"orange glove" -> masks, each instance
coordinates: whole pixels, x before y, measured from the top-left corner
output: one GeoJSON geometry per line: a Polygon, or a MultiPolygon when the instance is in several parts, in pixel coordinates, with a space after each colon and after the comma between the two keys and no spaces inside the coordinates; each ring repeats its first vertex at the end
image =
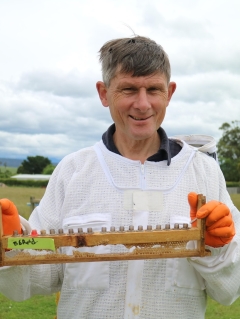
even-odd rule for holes
{"type": "MultiPolygon", "coordinates": [[[[226,244],[230,243],[233,238],[235,234],[235,230],[234,223],[232,216],[228,207],[224,204],[220,202],[213,200],[209,202],[204,205],[197,211],[197,200],[198,202],[197,194],[193,192],[188,194],[188,200],[190,207],[190,216],[192,221],[196,217],[200,219],[206,217],[206,225],[205,244],[215,248],[224,246],[226,244]]],[[[193,227],[197,224],[193,223],[193,227]]]]}
{"type": "Polygon", "coordinates": [[[22,230],[19,215],[16,207],[14,204],[14,203],[7,199],[0,199],[0,203],[2,210],[2,214],[3,234],[6,235],[12,235],[13,233],[13,231],[17,230],[19,234],[22,233],[22,230]]]}

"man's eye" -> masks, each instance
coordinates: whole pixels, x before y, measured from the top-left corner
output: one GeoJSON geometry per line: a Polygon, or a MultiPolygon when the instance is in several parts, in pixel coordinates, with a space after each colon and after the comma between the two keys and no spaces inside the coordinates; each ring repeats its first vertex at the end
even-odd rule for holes
{"type": "Polygon", "coordinates": [[[123,91],[133,91],[134,89],[130,87],[125,87],[127,88],[123,88],[123,91]]]}

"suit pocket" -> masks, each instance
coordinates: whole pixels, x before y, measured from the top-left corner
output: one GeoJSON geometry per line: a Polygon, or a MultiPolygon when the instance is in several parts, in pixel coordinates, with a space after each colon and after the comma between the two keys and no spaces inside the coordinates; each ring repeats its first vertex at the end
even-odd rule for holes
{"type": "MultiPolygon", "coordinates": [[[[165,290],[180,294],[183,294],[193,296],[203,296],[205,288],[205,284],[204,280],[188,261],[187,258],[171,258],[166,260],[166,273],[165,290]]],[[[178,223],[182,224],[191,222],[189,216],[171,215],[170,220],[171,228],[174,227],[174,223],[178,223]]]]}
{"type": "MultiPolygon", "coordinates": [[[[64,281],[67,287],[75,289],[78,288],[85,288],[97,290],[105,289],[109,288],[109,262],[83,262],[81,263],[72,263],[66,264],[64,274],[64,281]]],[[[78,228],[83,228],[83,231],[87,231],[87,228],[91,227],[95,233],[101,230],[101,227],[107,227],[108,230],[111,225],[111,215],[106,213],[95,213],[79,216],[75,216],[63,219],[63,227],[65,230],[73,228],[76,233],[78,228]]],[[[66,247],[63,249],[65,254],[72,254],[74,250],[82,252],[88,252],[97,254],[101,254],[110,253],[110,246],[99,245],[94,247],[84,247],[80,248],[66,247]]]]}
{"type": "Polygon", "coordinates": [[[166,267],[166,275],[165,290],[177,293],[193,296],[203,296],[205,288],[205,284],[204,280],[196,271],[191,265],[186,258],[176,258],[174,259],[168,259],[166,267]]]}

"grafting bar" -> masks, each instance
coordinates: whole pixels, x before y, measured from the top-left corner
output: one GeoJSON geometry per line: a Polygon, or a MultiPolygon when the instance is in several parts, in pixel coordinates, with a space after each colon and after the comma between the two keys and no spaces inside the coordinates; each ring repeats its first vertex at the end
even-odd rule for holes
{"type": "MultiPolygon", "coordinates": [[[[70,230],[68,234],[63,234],[63,230],[59,230],[57,235],[54,230],[50,230],[50,234],[46,234],[46,231],[41,231],[41,234],[33,233],[30,235],[19,235],[15,233],[14,236],[4,236],[1,230],[0,246],[1,250],[0,259],[0,266],[41,264],[62,263],[82,262],[105,261],[128,260],[189,257],[204,256],[210,255],[210,252],[205,249],[205,241],[204,237],[205,231],[205,220],[197,220],[197,227],[191,227],[190,229],[186,223],[181,228],[179,224],[175,224],[173,229],[170,229],[170,225],[166,225],[163,230],[158,224],[154,230],[150,224],[145,231],[140,225],[136,231],[131,225],[127,231],[122,225],[117,232],[113,226],[109,231],[103,227],[101,232],[94,232],[89,228],[86,233],[79,229],[77,234],[70,230]],[[97,254],[90,252],[83,252],[74,248],[91,247],[99,246],[100,245],[122,245],[127,248],[126,252],[119,253],[97,254]],[[73,247],[73,255],[67,255],[60,252],[59,248],[67,246],[73,247]],[[8,249],[15,249],[16,254],[12,257],[8,257],[4,251],[8,249]],[[196,248],[189,248],[188,244],[191,240],[197,242],[196,248]],[[39,253],[31,254],[33,250],[39,250],[39,253]]],[[[204,199],[199,194],[199,201],[201,205],[204,199]]],[[[0,208],[0,218],[1,216],[1,206],[0,208]]],[[[2,227],[2,221],[0,226],[2,227]]]]}

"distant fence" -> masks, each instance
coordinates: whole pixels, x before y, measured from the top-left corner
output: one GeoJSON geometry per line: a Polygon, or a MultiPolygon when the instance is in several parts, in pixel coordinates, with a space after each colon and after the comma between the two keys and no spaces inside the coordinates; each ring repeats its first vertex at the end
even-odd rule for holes
{"type": "Polygon", "coordinates": [[[230,195],[231,194],[240,194],[240,187],[227,187],[227,189],[230,195]]]}

